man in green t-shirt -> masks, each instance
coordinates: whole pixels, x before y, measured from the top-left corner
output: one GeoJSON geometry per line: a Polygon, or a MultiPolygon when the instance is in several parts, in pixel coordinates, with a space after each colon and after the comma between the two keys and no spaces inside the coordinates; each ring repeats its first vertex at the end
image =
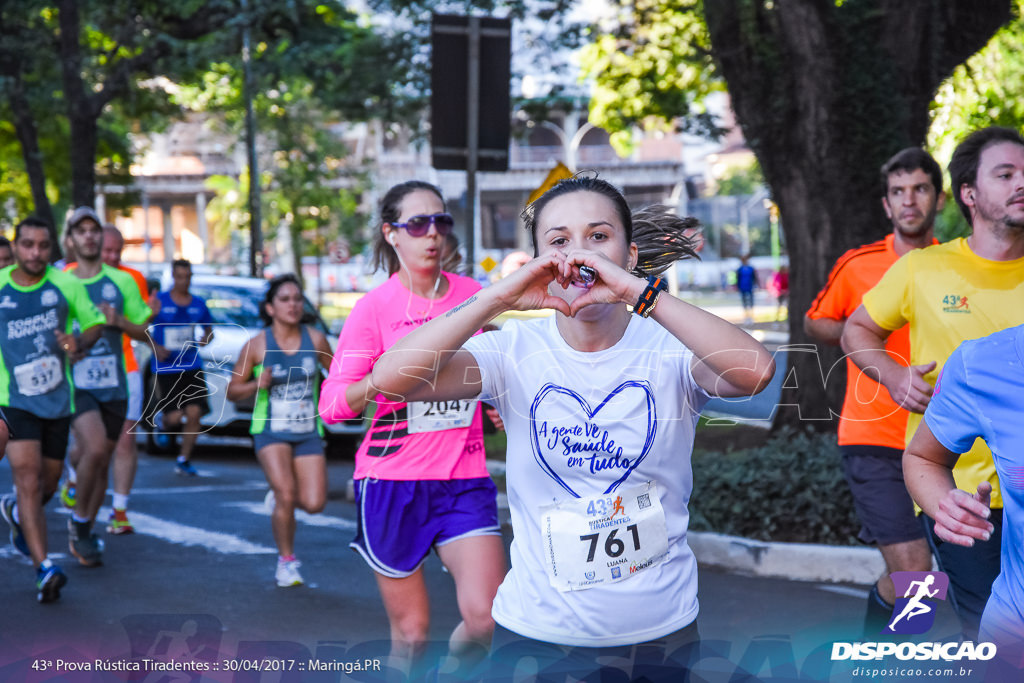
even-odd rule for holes
{"type": "Polygon", "coordinates": [[[85,288],[78,279],[48,265],[52,242],[48,225],[39,219],[29,218],[16,225],[14,244],[15,266],[0,270],[0,407],[14,428],[6,449],[17,494],[0,499],[0,512],[11,527],[11,542],[37,566],[36,589],[39,602],[55,601],[67,579],[61,569],[48,558],[44,506],[56,491],[67,446],[70,418],[76,406],[69,359],[91,347],[99,338],[107,319],[90,301],[85,288]],[[72,333],[72,322],[77,320],[83,332],[76,338],[72,333]]]}
{"type": "Polygon", "coordinates": [[[71,553],[86,567],[102,564],[102,548],[92,527],[105,496],[110,460],[125,421],[128,407],[128,388],[122,333],[141,341],[148,340],[146,326],[152,313],[131,276],[104,264],[100,258],[104,232],[97,215],[88,207],[79,207],[68,222],[67,231],[78,261],[67,270],[84,284],[91,301],[96,302],[108,321],[100,338],[85,355],[74,363],[72,372],[76,395],[76,409],[72,417],[72,426],[79,455],[76,471],[76,501],[69,524],[69,545],[71,553]]]}

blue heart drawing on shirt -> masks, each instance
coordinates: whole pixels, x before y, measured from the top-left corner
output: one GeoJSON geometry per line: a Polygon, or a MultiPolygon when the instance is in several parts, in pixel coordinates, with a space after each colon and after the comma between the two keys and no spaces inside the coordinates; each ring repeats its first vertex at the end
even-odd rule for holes
{"type": "MultiPolygon", "coordinates": [[[[576,391],[551,383],[545,384],[535,397],[530,410],[531,438],[535,459],[540,467],[565,490],[576,498],[582,497],[559,475],[559,470],[575,466],[584,467],[589,459],[591,471],[596,466],[603,470],[615,467],[624,471],[607,488],[604,493],[611,493],[625,481],[646,457],[652,448],[657,429],[657,416],[653,392],[648,382],[626,381],[616,387],[594,408],[576,391]],[[646,405],[646,432],[642,448],[637,449],[635,444],[617,444],[610,436],[610,430],[591,421],[617,397],[627,391],[641,391],[646,405]],[[549,425],[542,403],[550,396],[567,398],[578,404],[581,410],[576,414],[586,419],[582,425],[549,425]],[[560,439],[566,456],[566,462],[554,459],[550,444],[560,439]],[[541,447],[541,435],[545,438],[548,447],[541,447]],[[538,412],[542,413],[542,422],[538,424],[538,412]]],[[[641,419],[642,415],[634,415],[629,421],[641,419]]]]}

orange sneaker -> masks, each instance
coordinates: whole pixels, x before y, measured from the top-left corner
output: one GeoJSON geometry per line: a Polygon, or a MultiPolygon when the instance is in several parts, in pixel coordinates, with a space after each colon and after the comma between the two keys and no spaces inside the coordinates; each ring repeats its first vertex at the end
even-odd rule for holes
{"type": "Polygon", "coordinates": [[[134,529],[127,517],[126,510],[120,510],[114,509],[108,519],[107,533],[117,535],[134,534],[134,529]]]}

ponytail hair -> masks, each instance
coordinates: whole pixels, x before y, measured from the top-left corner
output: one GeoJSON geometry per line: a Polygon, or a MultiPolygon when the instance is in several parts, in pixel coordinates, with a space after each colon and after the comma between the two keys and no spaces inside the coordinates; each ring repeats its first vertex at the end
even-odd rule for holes
{"type": "Polygon", "coordinates": [[[665,205],[650,205],[632,213],[633,230],[632,241],[637,244],[638,252],[637,264],[632,273],[641,277],[661,274],[677,261],[687,258],[700,259],[696,249],[701,225],[697,219],[691,216],[678,217],[672,208],[665,205]]]}
{"type": "Polygon", "coordinates": [[[642,277],[660,274],[676,261],[686,258],[700,258],[696,251],[697,235],[702,228],[697,218],[677,216],[672,208],[664,205],[652,205],[632,212],[622,193],[610,183],[592,174],[581,173],[561,181],[524,209],[521,215],[526,228],[531,234],[534,245],[534,256],[539,255],[536,237],[537,218],[550,201],[560,196],[583,191],[595,193],[608,198],[612,203],[625,231],[626,241],[636,243],[638,250],[638,262],[632,273],[642,277]]]}

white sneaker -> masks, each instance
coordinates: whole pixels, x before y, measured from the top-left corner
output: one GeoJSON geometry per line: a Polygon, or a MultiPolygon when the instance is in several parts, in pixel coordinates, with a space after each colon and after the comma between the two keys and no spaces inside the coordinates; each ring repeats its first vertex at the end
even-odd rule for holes
{"type": "Polygon", "coordinates": [[[278,587],[287,587],[303,585],[304,582],[298,570],[302,563],[297,560],[293,560],[285,562],[278,561],[275,577],[278,587]]]}
{"type": "Polygon", "coordinates": [[[273,513],[276,504],[276,500],[275,495],[273,489],[269,489],[266,494],[263,503],[265,510],[269,513],[273,513]]]}

